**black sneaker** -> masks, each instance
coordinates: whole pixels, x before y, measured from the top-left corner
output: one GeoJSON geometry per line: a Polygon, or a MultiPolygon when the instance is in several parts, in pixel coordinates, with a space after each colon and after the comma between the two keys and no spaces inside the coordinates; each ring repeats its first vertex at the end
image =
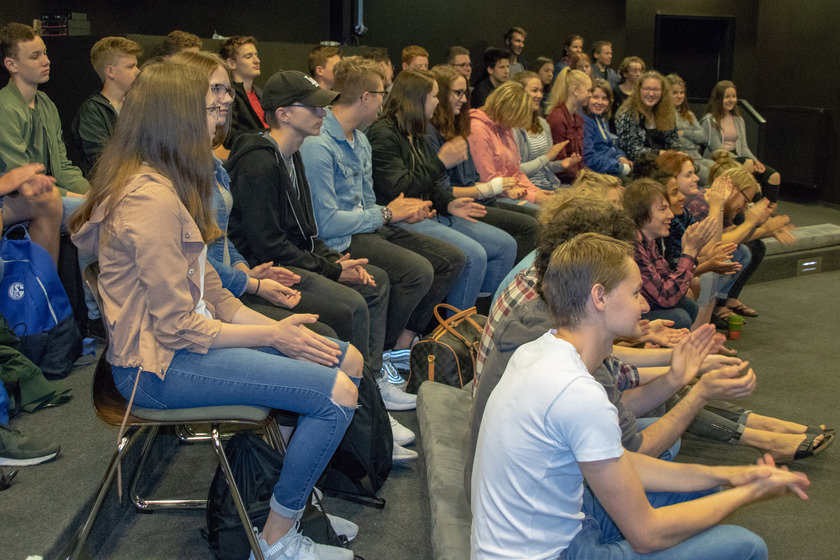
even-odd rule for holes
{"type": "Polygon", "coordinates": [[[42,463],[55,458],[60,449],[59,445],[45,438],[28,436],[24,436],[18,431],[0,424],[0,466],[28,466],[42,463]]]}

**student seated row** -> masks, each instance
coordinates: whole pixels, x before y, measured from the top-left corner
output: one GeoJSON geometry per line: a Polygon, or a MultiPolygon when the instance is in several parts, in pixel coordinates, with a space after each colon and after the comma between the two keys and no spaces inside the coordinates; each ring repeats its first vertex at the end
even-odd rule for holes
{"type": "Polygon", "coordinates": [[[609,353],[614,339],[639,335],[639,317],[647,306],[640,293],[641,279],[629,244],[595,234],[583,234],[555,249],[540,285],[556,328],[517,350],[502,381],[489,399],[479,434],[472,484],[472,558],[510,558],[526,556],[537,558],[608,558],[669,557],[755,559],[767,557],[767,547],[758,536],[738,526],[714,526],[740,505],[792,491],[804,500],[809,482],[805,475],[777,468],[768,454],[754,467],[714,467],[670,463],[623,450],[616,412],[591,374],[609,353]]]}
{"type": "MultiPolygon", "coordinates": [[[[765,417],[721,401],[750,395],[755,386],[755,376],[740,359],[709,355],[701,364],[699,381],[689,388],[694,372],[683,367],[684,344],[679,345],[686,333],[662,327],[669,324],[655,321],[646,325],[642,335],[634,340],[652,342],[662,346],[663,350],[638,350],[614,345],[613,354],[592,374],[604,387],[610,401],[617,409],[624,448],[647,455],[673,459],[679,446],[679,438],[683,431],[719,442],[748,445],[769,452],[777,459],[803,458],[823,445],[823,429],[765,417]]],[[[520,346],[537,338],[551,327],[551,317],[537,290],[551,252],[558,246],[581,233],[594,232],[632,242],[635,229],[631,219],[623,211],[604,200],[591,198],[598,191],[576,188],[581,191],[565,202],[549,206],[542,213],[540,243],[535,264],[519,272],[497,300],[482,333],[471,421],[470,461],[465,472],[468,490],[472,459],[486,403],[502,376],[512,355],[520,346]]],[[[704,336],[714,333],[707,325],[704,336]]]]}
{"type": "MultiPolygon", "coordinates": [[[[391,294],[391,280],[385,271],[369,264],[365,258],[355,258],[332,249],[321,239],[315,218],[307,175],[299,149],[305,138],[319,134],[327,105],[332,104],[340,95],[336,92],[322,89],[309,77],[298,71],[278,72],[266,82],[261,102],[270,128],[268,132],[242,135],[234,142],[227,164],[233,198],[230,214],[230,239],[252,268],[267,262],[282,265],[301,278],[296,287],[302,294],[296,310],[315,313],[341,337],[358,346],[373,372],[383,371],[383,345],[396,343],[418,301],[426,295],[430,282],[428,269],[411,270],[411,277],[395,277],[392,282],[402,285],[391,294]]],[[[380,383],[380,388],[394,393],[385,395],[392,408],[409,409],[414,407],[414,397],[403,393],[388,383],[380,383]]],[[[461,266],[454,256],[445,272],[446,279],[461,266]]]]}
{"type": "Polygon", "coordinates": [[[117,387],[130,403],[147,408],[174,408],[247,404],[294,411],[300,414],[296,431],[289,444],[280,478],[274,488],[269,516],[258,540],[265,557],[324,558],[351,558],[353,552],[316,545],[297,532],[296,524],[312,489],[353,417],[363,357],[350,345],[317,335],[303,326],[316,318],[311,315],[296,315],[277,322],[247,308],[221,287],[219,276],[206,260],[206,246],[221,234],[214,218],[212,195],[214,184],[211,144],[220,112],[206,75],[184,64],[158,63],[146,67],[128,93],[115,135],[101,156],[90,195],[73,220],[74,242],[99,256],[101,272],[99,282],[110,341],[108,357],[117,387]]]}

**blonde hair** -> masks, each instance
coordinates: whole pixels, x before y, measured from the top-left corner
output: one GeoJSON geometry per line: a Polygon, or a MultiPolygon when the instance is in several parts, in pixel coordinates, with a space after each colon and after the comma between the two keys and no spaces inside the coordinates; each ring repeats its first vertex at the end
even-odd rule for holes
{"type": "Polygon", "coordinates": [[[551,113],[558,105],[565,103],[571,90],[576,87],[582,87],[591,82],[590,78],[584,72],[565,67],[556,78],[550,94],[548,106],[546,110],[547,114],[551,113]]]}
{"type": "Polygon", "coordinates": [[[385,76],[381,66],[378,62],[358,56],[349,56],[341,59],[334,69],[334,80],[333,89],[342,94],[335,104],[352,105],[366,92],[379,88],[376,81],[377,76],[384,82],[385,76]]]}
{"type": "Polygon", "coordinates": [[[676,115],[670,93],[670,87],[666,79],[658,71],[648,71],[642,75],[635,85],[633,92],[622,104],[616,114],[630,110],[637,124],[641,124],[644,115],[646,123],[653,121],[657,130],[662,131],[672,130],[676,128],[676,115]],[[655,79],[659,81],[662,92],[660,100],[651,111],[643,102],[641,96],[642,84],[649,79],[655,79]]]}
{"type": "Polygon", "coordinates": [[[90,54],[91,64],[104,84],[105,78],[105,68],[110,65],[116,64],[120,58],[133,55],[139,57],[143,52],[142,47],[136,42],[123,37],[105,37],[96,42],[91,49],[90,54]]]}
{"type": "Polygon", "coordinates": [[[532,116],[532,103],[531,98],[522,84],[514,80],[509,80],[496,88],[488,97],[482,109],[492,121],[504,129],[518,128],[526,128],[530,125],[532,116]]]}
{"type": "Polygon", "coordinates": [[[730,178],[735,189],[741,192],[749,188],[753,188],[757,194],[761,194],[761,188],[754,175],[739,165],[739,166],[728,169],[718,174],[721,178],[726,177],[730,178]]]}
{"type": "Polygon", "coordinates": [[[696,123],[697,121],[696,117],[690,109],[688,101],[686,82],[676,73],[672,73],[666,76],[666,80],[667,80],[672,90],[674,85],[680,85],[686,90],[686,94],[681,105],[675,107],[676,112],[680,115],[681,118],[691,123],[696,123]]]}
{"type": "Polygon", "coordinates": [[[718,174],[722,173],[726,170],[743,167],[740,163],[734,159],[729,151],[724,149],[719,149],[714,151],[711,158],[715,163],[709,168],[709,182],[713,182],[718,174]]]}

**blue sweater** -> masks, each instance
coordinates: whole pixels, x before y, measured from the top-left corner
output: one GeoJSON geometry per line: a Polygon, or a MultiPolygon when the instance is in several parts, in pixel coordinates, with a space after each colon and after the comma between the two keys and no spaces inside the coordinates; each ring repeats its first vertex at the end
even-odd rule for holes
{"type": "Polygon", "coordinates": [[[624,152],[615,145],[609,134],[609,126],[601,116],[590,116],[584,113],[584,138],[583,161],[585,166],[599,173],[619,175],[621,168],[618,157],[626,157],[624,152]]]}

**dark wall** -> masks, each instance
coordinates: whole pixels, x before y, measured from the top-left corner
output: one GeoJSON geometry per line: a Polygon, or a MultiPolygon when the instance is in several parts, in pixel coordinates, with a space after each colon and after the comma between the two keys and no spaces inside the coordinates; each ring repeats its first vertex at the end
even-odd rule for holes
{"type": "Polygon", "coordinates": [[[610,40],[613,44],[616,59],[624,52],[624,18],[625,2],[621,0],[591,0],[587,2],[564,0],[534,0],[526,2],[512,3],[508,0],[491,0],[475,1],[427,0],[412,3],[389,0],[366,0],[364,24],[370,29],[362,38],[363,44],[387,47],[397,69],[402,47],[412,44],[421,45],[429,51],[432,65],[442,63],[449,45],[461,45],[471,50],[474,65],[479,62],[481,54],[486,46],[503,46],[503,34],[510,26],[520,26],[528,31],[523,57],[530,61],[539,56],[547,56],[556,59],[561,55],[564,37],[575,33],[584,36],[587,46],[598,40],[610,40]]]}
{"type": "MultiPolygon", "coordinates": [[[[214,31],[225,36],[247,34],[268,41],[316,43],[329,37],[329,0],[249,0],[245,2],[225,0],[42,0],[38,2],[25,2],[33,14],[21,21],[28,21],[42,13],[57,13],[69,11],[87,13],[91,24],[91,32],[94,37],[132,34],[165,35],[175,28],[193,33],[201,37],[211,37],[214,31]]],[[[16,0],[4,0],[2,4],[11,3],[16,0]]]]}
{"type": "MultiPolygon", "coordinates": [[[[733,79],[739,86],[739,93],[746,98],[753,98],[755,94],[755,82],[756,76],[755,61],[757,57],[756,47],[759,9],[759,0],[626,0],[626,52],[642,57],[650,66],[654,56],[656,13],[691,16],[728,16],[736,18],[735,31],[735,58],[733,79]]],[[[708,97],[708,93],[692,92],[693,96],[708,97]]]]}
{"type": "Polygon", "coordinates": [[[762,0],[758,21],[758,50],[762,56],[757,58],[756,100],[761,105],[775,105],[830,108],[829,137],[826,162],[826,183],[819,197],[824,201],[840,205],[840,114],[840,73],[836,69],[836,58],[840,50],[840,36],[837,31],[840,20],[840,4],[835,0],[814,0],[798,3],[795,11],[788,0],[762,0]]]}

